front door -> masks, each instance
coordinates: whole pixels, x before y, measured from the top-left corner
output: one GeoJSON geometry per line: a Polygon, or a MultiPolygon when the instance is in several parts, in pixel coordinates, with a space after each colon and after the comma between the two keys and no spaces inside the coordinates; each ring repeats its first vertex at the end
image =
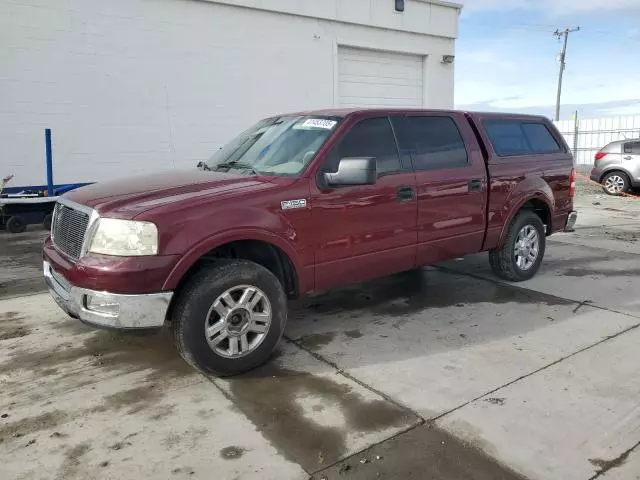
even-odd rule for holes
{"type": "Polygon", "coordinates": [[[416,230],[417,208],[414,173],[401,165],[395,138],[389,118],[385,116],[360,120],[345,135],[326,157],[320,171],[336,172],[340,158],[357,157],[374,157],[377,164],[377,179],[374,185],[320,189],[316,182],[312,183],[312,218],[317,237],[314,243],[316,255],[316,289],[320,290],[343,284],[356,282],[413,268],[415,264],[417,234],[416,230]]]}

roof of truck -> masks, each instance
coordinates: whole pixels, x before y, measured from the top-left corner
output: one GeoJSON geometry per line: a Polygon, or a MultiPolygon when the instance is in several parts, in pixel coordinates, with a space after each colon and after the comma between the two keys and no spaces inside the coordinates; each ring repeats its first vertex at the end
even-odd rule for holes
{"type": "Polygon", "coordinates": [[[432,113],[438,112],[443,113],[448,113],[453,112],[469,114],[486,118],[536,118],[538,119],[547,117],[539,115],[522,114],[514,113],[490,112],[478,112],[462,110],[448,109],[428,109],[406,108],[329,108],[323,109],[304,111],[292,113],[292,115],[316,116],[326,116],[345,117],[352,114],[362,113],[396,114],[401,112],[432,113]]]}

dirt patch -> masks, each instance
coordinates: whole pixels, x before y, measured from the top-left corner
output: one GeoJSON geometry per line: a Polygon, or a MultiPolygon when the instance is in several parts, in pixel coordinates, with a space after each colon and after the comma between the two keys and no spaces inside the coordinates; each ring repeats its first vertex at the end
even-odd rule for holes
{"type": "Polygon", "coordinates": [[[91,450],[90,444],[88,442],[84,442],[73,447],[65,452],[65,458],[58,473],[58,479],[65,480],[72,477],[83,462],[81,460],[84,455],[91,450]]]}
{"type": "Polygon", "coordinates": [[[232,398],[237,408],[250,419],[268,440],[287,458],[302,465],[308,471],[314,471],[335,462],[346,454],[345,437],[348,431],[369,432],[407,424],[412,418],[409,413],[383,400],[367,400],[349,386],[326,378],[279,367],[277,360],[259,369],[228,381],[232,398]],[[344,417],[346,425],[342,427],[322,425],[307,416],[300,399],[318,398],[318,404],[338,408],[344,417]]]}
{"type": "Polygon", "coordinates": [[[0,443],[8,440],[12,438],[18,438],[26,435],[53,428],[65,422],[69,416],[66,412],[59,410],[45,413],[37,416],[24,418],[24,419],[8,423],[0,426],[0,443]]]}
{"type": "Polygon", "coordinates": [[[346,336],[349,338],[355,339],[363,337],[363,335],[361,331],[359,330],[351,330],[343,332],[345,336],[346,336]]]}
{"type": "Polygon", "coordinates": [[[640,269],[619,270],[598,268],[599,269],[585,268],[570,268],[557,275],[572,277],[633,277],[640,276],[640,269]]]}
{"type": "Polygon", "coordinates": [[[640,235],[634,232],[622,231],[605,231],[605,235],[606,235],[613,239],[625,242],[634,243],[640,239],[640,235]]]}
{"type": "Polygon", "coordinates": [[[226,460],[234,460],[238,459],[244,455],[245,449],[237,446],[228,446],[220,450],[220,457],[226,460]]]}
{"type": "Polygon", "coordinates": [[[153,384],[149,384],[118,392],[104,397],[102,405],[93,408],[90,412],[99,412],[116,411],[128,409],[128,414],[133,414],[146,409],[154,405],[164,398],[165,394],[159,387],[153,384]]]}
{"type": "Polygon", "coordinates": [[[310,334],[302,337],[298,340],[299,344],[305,348],[310,350],[317,351],[321,349],[321,347],[328,345],[335,338],[335,333],[329,332],[330,333],[310,334]]]}
{"type": "Polygon", "coordinates": [[[161,443],[166,447],[169,449],[171,449],[176,446],[180,444],[181,440],[181,436],[175,433],[170,433],[163,439],[161,443]]]}
{"type": "Polygon", "coordinates": [[[0,340],[5,340],[23,337],[29,335],[32,330],[28,326],[24,325],[24,317],[17,312],[11,311],[0,314],[0,340]]]}
{"type": "Polygon", "coordinates": [[[164,405],[166,406],[161,406],[155,409],[152,413],[149,418],[150,420],[157,421],[165,419],[173,414],[175,409],[175,405],[164,405]]]}
{"type": "Polygon", "coordinates": [[[32,332],[31,329],[25,326],[18,326],[11,328],[0,328],[0,340],[5,340],[24,337],[28,335],[32,332]]]}
{"type": "Polygon", "coordinates": [[[111,450],[115,451],[119,451],[129,446],[130,446],[134,445],[131,442],[127,441],[121,441],[114,444],[113,444],[108,447],[111,450]]]}
{"type": "MultiPolygon", "coordinates": [[[[83,360],[97,366],[124,373],[148,369],[152,370],[147,379],[150,382],[165,382],[169,380],[194,374],[194,370],[185,363],[178,355],[167,330],[151,337],[143,337],[115,332],[90,330],[88,335],[79,342],[62,344],[53,350],[32,351],[19,348],[12,352],[11,357],[0,365],[0,374],[21,370],[30,370],[34,375],[42,376],[44,372],[49,372],[70,363],[83,360]]],[[[76,377],[75,373],[69,373],[68,378],[72,379],[76,377]]]]}

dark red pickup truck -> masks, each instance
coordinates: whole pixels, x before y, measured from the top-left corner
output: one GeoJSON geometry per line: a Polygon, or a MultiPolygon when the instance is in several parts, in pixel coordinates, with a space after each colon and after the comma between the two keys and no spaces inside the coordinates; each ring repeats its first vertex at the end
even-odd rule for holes
{"type": "Polygon", "coordinates": [[[70,316],[97,327],[121,329],[159,328],[168,322],[178,349],[187,362],[205,371],[227,376],[254,368],[268,359],[282,336],[287,317],[287,298],[412,269],[449,259],[488,250],[491,268],[498,276],[511,281],[527,280],[536,273],[544,257],[546,236],[572,227],[577,217],[573,209],[574,175],[572,154],[556,129],[545,117],[395,109],[391,110],[326,110],[278,116],[258,122],[193,170],[173,171],[88,186],[64,195],[56,205],[51,236],[44,244],[44,274],[52,296],[70,316]]]}

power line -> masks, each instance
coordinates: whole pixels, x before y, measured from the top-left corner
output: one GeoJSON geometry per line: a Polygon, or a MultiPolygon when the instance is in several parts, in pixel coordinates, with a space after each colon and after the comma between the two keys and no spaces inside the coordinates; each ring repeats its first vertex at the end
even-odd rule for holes
{"type": "Polygon", "coordinates": [[[562,51],[560,55],[560,63],[558,83],[558,87],[556,105],[555,120],[559,122],[560,116],[560,110],[562,90],[562,86],[563,76],[566,65],[566,56],[568,40],[569,34],[579,31],[581,27],[576,27],[574,28],[566,28],[561,31],[558,29],[554,32],[554,36],[557,36],[559,40],[564,37],[563,47],[562,51]]]}

